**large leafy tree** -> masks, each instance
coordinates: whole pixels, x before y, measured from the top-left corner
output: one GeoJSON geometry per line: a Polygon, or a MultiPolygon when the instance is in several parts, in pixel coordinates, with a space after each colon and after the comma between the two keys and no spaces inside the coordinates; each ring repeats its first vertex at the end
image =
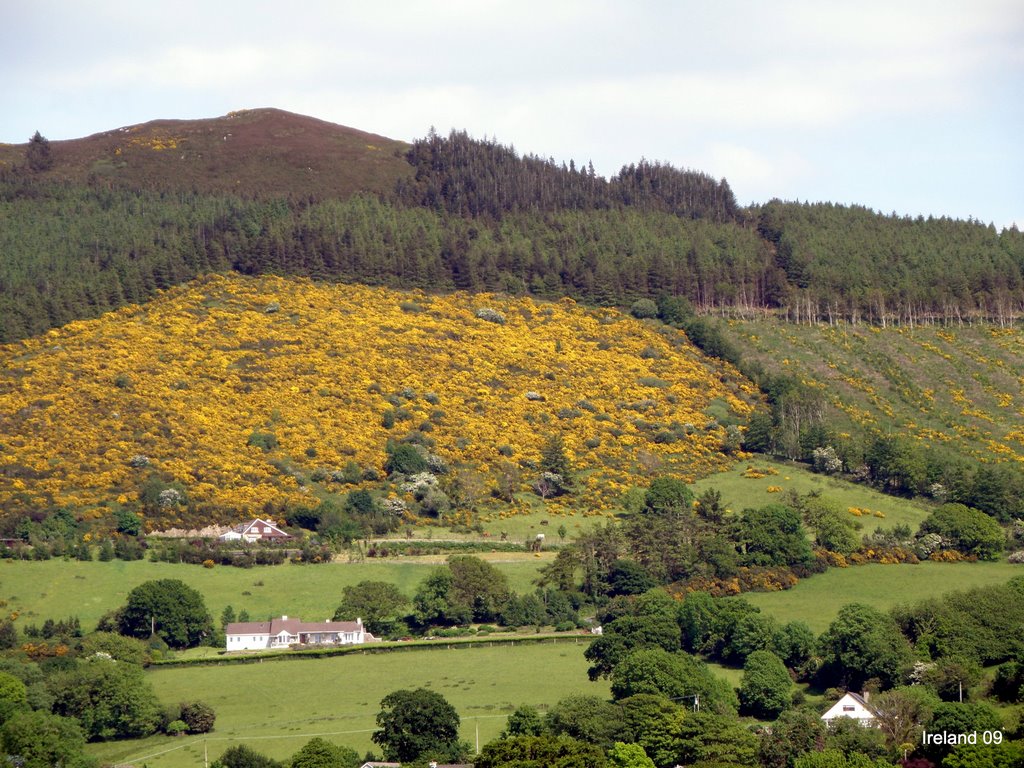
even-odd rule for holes
{"type": "Polygon", "coordinates": [[[484,747],[475,762],[476,768],[525,768],[529,766],[557,766],[561,768],[603,768],[606,764],[605,755],[599,747],[565,736],[542,735],[538,736],[521,735],[490,742],[484,747]]]}
{"type": "Polygon", "coordinates": [[[372,740],[381,747],[387,760],[409,762],[426,758],[449,760],[457,759],[463,750],[458,738],[460,719],[454,707],[440,694],[423,688],[412,690],[399,690],[386,695],[381,702],[381,709],[376,719],[379,729],[372,734],[372,740]]]}
{"type": "Polygon", "coordinates": [[[85,739],[79,725],[72,719],[37,710],[17,713],[4,723],[0,731],[0,744],[13,765],[23,768],[52,768],[57,765],[63,768],[92,768],[97,762],[84,754],[85,739]]]}
{"type": "Polygon", "coordinates": [[[144,678],[141,667],[132,664],[101,658],[96,658],[79,665],[70,671],[54,674],[47,680],[47,688],[53,699],[52,709],[57,714],[77,718],[89,740],[106,740],[116,738],[137,738],[151,734],[156,730],[160,719],[160,705],[148,681],[144,678]]]}
{"type": "Polygon", "coordinates": [[[798,512],[782,504],[771,504],[761,508],[744,510],[739,525],[744,564],[770,566],[790,566],[806,564],[812,560],[812,552],[798,512]]]}
{"type": "Polygon", "coordinates": [[[765,768],[790,768],[797,756],[808,752],[822,749],[825,743],[827,730],[817,711],[806,709],[791,709],[782,713],[770,729],[765,729],[761,732],[758,758],[761,765],[765,768]]]}
{"type": "Polygon", "coordinates": [[[684,765],[703,764],[729,766],[750,766],[756,764],[758,743],[756,737],[733,716],[712,713],[702,709],[687,715],[682,722],[679,733],[680,751],[676,761],[684,765]]]}
{"type": "Polygon", "coordinates": [[[785,665],[775,654],[765,650],[759,650],[751,653],[746,659],[742,678],[738,693],[742,711],[759,718],[773,720],[790,705],[793,685],[785,665]]]}
{"type": "Polygon", "coordinates": [[[680,749],[678,734],[680,725],[685,716],[684,709],[679,703],[673,702],[662,696],[649,694],[638,694],[619,701],[625,728],[624,739],[641,745],[647,754],[658,766],[673,765],[680,749]]]}
{"type": "Polygon", "coordinates": [[[588,670],[588,676],[593,680],[603,676],[608,677],[627,654],[632,651],[644,648],[659,648],[672,652],[680,649],[680,634],[678,624],[671,616],[661,615],[646,615],[640,616],[626,615],[615,619],[605,626],[603,635],[592,642],[584,652],[585,658],[593,664],[588,670]]]}
{"type": "Polygon", "coordinates": [[[685,652],[670,653],[660,648],[634,650],[616,667],[612,675],[611,693],[616,700],[640,694],[657,694],[673,700],[698,701],[701,708],[719,712],[735,711],[735,699],[730,688],[722,681],[715,677],[705,663],[685,652]]]}
{"type": "Polygon", "coordinates": [[[357,768],[364,763],[355,751],[351,748],[334,744],[320,737],[314,737],[296,752],[291,758],[291,768],[357,768]]]}
{"type": "Polygon", "coordinates": [[[129,593],[128,600],[121,612],[119,621],[121,633],[135,637],[148,638],[154,633],[172,648],[188,648],[197,646],[211,636],[213,631],[213,622],[201,595],[182,581],[174,579],[162,579],[142,583],[129,593]]]}
{"type": "Polygon", "coordinates": [[[930,514],[920,525],[920,534],[935,533],[952,542],[954,547],[965,554],[974,555],[983,560],[997,560],[1006,544],[1006,535],[998,522],[982,511],[961,504],[952,503],[943,505],[930,514]]]}
{"type": "Polygon", "coordinates": [[[900,632],[892,618],[867,605],[854,603],[843,606],[837,616],[819,640],[822,662],[820,674],[823,683],[827,685],[842,685],[849,688],[860,688],[868,679],[877,678],[886,689],[898,682],[912,658],[909,644],[900,632]]]}
{"type": "Polygon", "coordinates": [[[477,557],[469,555],[457,555],[449,558],[448,565],[452,575],[452,582],[450,596],[452,603],[462,609],[468,609],[475,621],[492,621],[496,619],[510,594],[507,576],[491,564],[477,557]]]}
{"type": "Polygon", "coordinates": [[[367,629],[376,635],[386,635],[394,629],[399,611],[410,602],[393,583],[380,581],[365,580],[357,584],[344,587],[341,602],[334,614],[334,620],[350,620],[361,617],[367,629]]]}
{"type": "Polygon", "coordinates": [[[212,764],[212,768],[277,768],[280,764],[271,758],[256,751],[244,744],[240,744],[229,747],[222,753],[219,759],[212,764]]]}
{"type": "Polygon", "coordinates": [[[623,728],[619,707],[597,696],[580,694],[568,696],[560,701],[547,713],[546,724],[551,733],[558,735],[562,734],[571,738],[606,749],[611,747],[614,742],[622,738],[623,728]]]}
{"type": "Polygon", "coordinates": [[[609,765],[615,768],[655,768],[655,764],[645,751],[643,747],[635,743],[616,742],[608,752],[609,765]]]}

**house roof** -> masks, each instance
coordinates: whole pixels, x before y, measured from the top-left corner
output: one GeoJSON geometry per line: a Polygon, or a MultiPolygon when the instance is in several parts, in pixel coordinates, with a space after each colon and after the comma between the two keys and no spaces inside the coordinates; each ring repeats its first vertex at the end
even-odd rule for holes
{"type": "Polygon", "coordinates": [[[253,520],[236,525],[227,534],[223,534],[222,537],[232,533],[238,534],[244,536],[247,534],[256,535],[262,538],[266,537],[275,538],[291,538],[291,536],[283,531],[278,525],[271,520],[267,520],[259,518],[254,518],[253,520]]]}
{"type": "Polygon", "coordinates": [[[290,635],[312,632],[334,632],[355,633],[363,630],[361,619],[354,621],[303,622],[299,619],[283,616],[267,622],[249,622],[228,624],[225,628],[225,635],[254,635],[267,634],[275,636],[284,632],[290,635]]]}
{"type": "Polygon", "coordinates": [[[847,692],[837,701],[822,715],[822,719],[827,719],[830,715],[834,716],[848,716],[841,712],[841,706],[853,704],[857,705],[865,712],[873,718],[877,717],[877,713],[870,703],[862,696],[853,692],[847,692]]]}
{"type": "Polygon", "coordinates": [[[856,693],[852,692],[847,692],[846,696],[852,699],[866,709],[870,711],[874,714],[875,712],[874,708],[870,705],[868,701],[860,695],[856,693]]]}

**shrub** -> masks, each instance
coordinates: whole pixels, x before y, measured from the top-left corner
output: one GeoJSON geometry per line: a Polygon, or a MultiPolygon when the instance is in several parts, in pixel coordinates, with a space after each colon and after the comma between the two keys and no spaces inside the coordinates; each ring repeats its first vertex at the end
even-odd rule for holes
{"type": "Polygon", "coordinates": [[[397,473],[402,474],[414,474],[426,471],[428,466],[422,450],[411,444],[402,443],[395,446],[388,452],[388,456],[385,466],[385,470],[389,475],[397,473]]]}
{"type": "Polygon", "coordinates": [[[170,722],[165,728],[166,734],[172,736],[180,736],[187,732],[188,728],[187,724],[183,720],[178,719],[170,722]]]}
{"type": "Polygon", "coordinates": [[[213,730],[216,717],[215,712],[212,707],[201,701],[181,703],[180,710],[180,718],[186,724],[188,732],[194,734],[207,733],[213,730]]]}
{"type": "Polygon", "coordinates": [[[500,325],[504,325],[506,321],[504,315],[500,312],[492,308],[485,307],[477,310],[476,317],[483,320],[500,325]]]}
{"type": "Polygon", "coordinates": [[[633,316],[639,319],[652,319],[658,317],[658,307],[655,301],[647,298],[643,298],[636,301],[631,305],[630,312],[633,316]]]}
{"type": "Polygon", "coordinates": [[[275,434],[271,432],[263,432],[255,431],[248,437],[247,445],[259,448],[265,452],[269,452],[278,446],[278,442],[275,434]]]}
{"type": "Polygon", "coordinates": [[[842,471],[843,463],[832,446],[816,447],[812,452],[813,465],[816,472],[828,474],[834,474],[842,471]]]}

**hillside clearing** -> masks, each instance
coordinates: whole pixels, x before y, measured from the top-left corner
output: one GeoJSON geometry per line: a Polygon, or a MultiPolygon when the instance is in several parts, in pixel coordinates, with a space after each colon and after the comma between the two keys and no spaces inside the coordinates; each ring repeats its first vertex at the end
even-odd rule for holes
{"type": "Polygon", "coordinates": [[[889,529],[899,525],[908,525],[914,533],[930,511],[929,503],[916,499],[908,499],[884,494],[869,487],[813,472],[802,465],[773,460],[757,454],[749,459],[739,462],[729,470],[703,478],[693,485],[697,495],[710,488],[719,490],[727,506],[737,513],[745,508],[761,506],[772,503],[785,503],[787,491],[795,491],[800,494],[817,493],[833,501],[842,509],[856,509],[863,513],[857,519],[862,525],[862,533],[871,533],[877,528],[889,529]],[[748,468],[767,470],[764,477],[745,477],[748,468]],[[775,492],[768,488],[779,488],[775,492]]]}

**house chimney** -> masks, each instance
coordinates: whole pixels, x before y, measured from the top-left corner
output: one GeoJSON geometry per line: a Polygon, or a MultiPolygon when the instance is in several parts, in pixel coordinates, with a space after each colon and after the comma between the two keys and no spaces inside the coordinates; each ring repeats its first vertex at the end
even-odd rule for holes
{"type": "Polygon", "coordinates": [[[868,690],[864,690],[863,692],[862,690],[862,697],[865,702],[865,703],[869,703],[870,693],[868,690]]]}

